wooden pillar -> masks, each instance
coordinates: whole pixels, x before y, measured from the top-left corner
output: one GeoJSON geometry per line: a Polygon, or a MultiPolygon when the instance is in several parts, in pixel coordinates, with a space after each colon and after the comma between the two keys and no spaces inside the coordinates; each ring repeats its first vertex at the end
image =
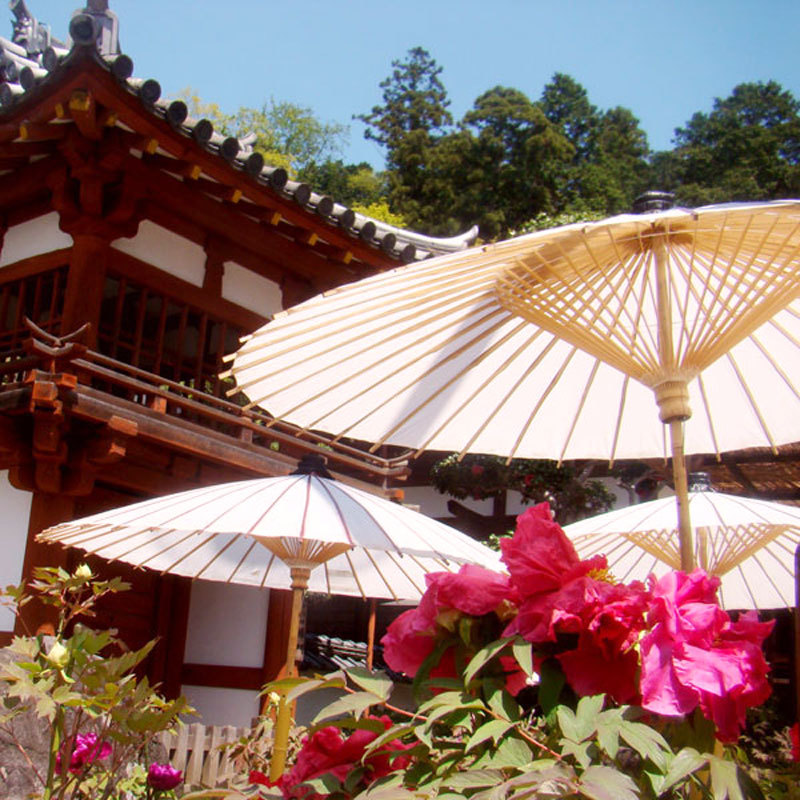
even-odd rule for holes
{"type": "Polygon", "coordinates": [[[262,669],[262,684],[275,680],[283,675],[286,662],[286,655],[290,630],[292,603],[292,591],[286,590],[270,589],[264,659],[262,669]]]}
{"type": "Polygon", "coordinates": [[[158,594],[156,612],[156,627],[155,634],[158,638],[158,643],[149,658],[148,676],[152,684],[160,683],[160,692],[170,700],[180,696],[181,686],[181,674],[184,662],[188,623],[191,589],[191,579],[172,575],[162,575],[158,581],[158,594]]]}
{"type": "MultiPolygon", "coordinates": [[[[35,535],[50,526],[73,519],[75,514],[75,502],[73,497],[65,495],[33,492],[29,522],[28,537],[22,568],[22,582],[28,584],[33,577],[34,566],[60,566],[68,569],[69,561],[69,552],[59,545],[45,544],[35,541],[35,535]]],[[[15,634],[34,634],[44,626],[53,625],[57,616],[53,608],[31,600],[23,609],[15,624],[15,634]]]]}
{"type": "Polygon", "coordinates": [[[110,242],[109,238],[85,233],[73,233],[73,243],[65,292],[61,330],[62,336],[72,332],[87,322],[91,324],[91,330],[84,340],[92,350],[96,347],[105,279],[109,255],[110,242]]]}

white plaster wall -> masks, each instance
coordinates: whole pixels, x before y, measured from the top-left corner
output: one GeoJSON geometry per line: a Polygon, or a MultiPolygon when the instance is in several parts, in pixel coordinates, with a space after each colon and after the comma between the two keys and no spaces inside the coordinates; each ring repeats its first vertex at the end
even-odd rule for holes
{"type": "MultiPolygon", "coordinates": [[[[187,637],[184,660],[189,663],[260,668],[263,663],[269,599],[269,592],[258,588],[203,581],[195,581],[192,586],[187,637]]],[[[184,686],[182,690],[199,712],[204,724],[249,725],[251,720],[258,712],[258,693],[254,691],[210,687],[184,686]]]]}
{"type": "MultiPolygon", "coordinates": [[[[0,474],[0,509],[2,509],[2,525],[0,537],[0,587],[20,583],[26,543],[32,498],[32,494],[14,488],[8,481],[8,472],[3,470],[0,474]]],[[[12,631],[14,624],[14,614],[8,609],[0,606],[0,631],[12,631]]]]}
{"type": "Polygon", "coordinates": [[[143,220],[136,236],[129,239],[119,239],[112,243],[112,248],[136,257],[196,286],[203,286],[206,256],[202,247],[148,220],[143,220]]]}
{"type": "Polygon", "coordinates": [[[187,717],[186,720],[189,724],[198,722],[207,725],[231,725],[239,727],[249,727],[254,717],[258,716],[259,708],[259,697],[256,691],[184,685],[180,691],[186,696],[190,704],[200,713],[201,717],[187,717]]]}
{"type": "MultiPolygon", "coordinates": [[[[409,486],[404,488],[404,503],[418,506],[421,513],[436,518],[452,517],[447,508],[447,501],[453,499],[449,495],[441,494],[433,486],[409,486]]],[[[620,508],[629,504],[627,492],[619,487],[614,478],[598,478],[616,498],[612,508],[620,508]]],[[[493,511],[493,499],[477,500],[466,498],[457,502],[476,512],[485,515],[491,515],[493,511]]],[[[509,491],[507,499],[507,514],[519,515],[530,505],[523,503],[521,495],[517,492],[509,491]]],[[[662,490],[661,497],[670,491],[662,490]]]]}
{"type": "Polygon", "coordinates": [[[206,581],[195,581],[192,586],[185,657],[186,663],[217,664],[229,666],[261,667],[263,663],[267,618],[269,591],[253,587],[206,581]]]}
{"type": "Polygon", "coordinates": [[[263,316],[268,316],[276,313],[282,309],[282,295],[280,287],[277,283],[258,275],[234,262],[228,261],[224,263],[224,271],[222,285],[222,295],[225,299],[263,316]]]}
{"type": "Polygon", "coordinates": [[[2,249],[0,253],[0,267],[11,264],[23,259],[72,246],[73,242],[69,235],[60,230],[58,225],[59,215],[54,212],[9,228],[4,237],[2,249]]]}

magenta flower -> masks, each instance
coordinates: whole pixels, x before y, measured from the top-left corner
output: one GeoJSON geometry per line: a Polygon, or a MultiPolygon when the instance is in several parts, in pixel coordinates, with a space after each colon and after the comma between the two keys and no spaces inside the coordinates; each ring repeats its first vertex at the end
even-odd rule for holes
{"type": "Polygon", "coordinates": [[[620,703],[638,700],[637,684],[638,658],[634,646],[644,625],[649,596],[642,584],[637,582],[627,585],[615,584],[603,579],[607,565],[604,556],[582,561],[559,525],[553,521],[547,504],[540,504],[528,510],[518,518],[514,538],[502,541],[503,559],[509,569],[512,583],[521,597],[519,613],[505,631],[507,635],[517,633],[535,645],[558,641],[562,647],[557,655],[567,680],[576,692],[583,695],[607,693],[620,703]]]}
{"type": "MultiPolygon", "coordinates": [[[[70,759],[68,771],[72,773],[79,773],[87,766],[98,760],[102,760],[109,757],[112,751],[111,744],[105,741],[99,742],[97,734],[91,732],[76,735],[70,759]]],[[[61,774],[62,755],[60,751],[56,756],[56,773],[61,774]]]]}
{"type": "Polygon", "coordinates": [[[766,676],[769,670],[761,649],[763,641],[772,629],[773,622],[759,623],[755,612],[748,612],[735,622],[715,603],[719,580],[698,569],[688,575],[681,572],[670,573],[654,584],[648,618],[650,630],[641,640],[641,681],[642,705],[647,710],[667,716],[682,716],[699,706],[704,715],[715,723],[720,741],[735,741],[744,723],[747,708],[763,703],[771,692],[766,676]]]}
{"type": "MultiPolygon", "coordinates": [[[[515,594],[508,576],[491,571],[476,565],[463,565],[457,573],[441,572],[426,575],[427,589],[418,607],[403,613],[392,622],[382,640],[385,662],[394,670],[413,677],[437,644],[437,633],[453,627],[453,618],[461,615],[482,616],[498,609],[515,594]]],[[[431,672],[432,676],[455,675],[451,653],[449,658],[445,657],[431,672]]]]}
{"type": "Polygon", "coordinates": [[[168,764],[152,763],[149,768],[147,779],[148,785],[155,790],[162,791],[170,790],[178,786],[182,781],[182,772],[168,764]]]}
{"type": "MultiPolygon", "coordinates": [[[[378,736],[377,732],[359,728],[344,738],[340,729],[331,725],[318,731],[304,741],[293,768],[277,781],[286,799],[322,800],[323,796],[313,792],[311,788],[299,784],[329,772],[342,782],[356,766],[363,764],[365,771],[362,781],[365,785],[396,770],[406,768],[410,762],[409,757],[397,754],[412,747],[394,739],[365,757],[367,746],[378,736]]],[[[392,724],[387,716],[377,718],[387,730],[392,724]]]]}

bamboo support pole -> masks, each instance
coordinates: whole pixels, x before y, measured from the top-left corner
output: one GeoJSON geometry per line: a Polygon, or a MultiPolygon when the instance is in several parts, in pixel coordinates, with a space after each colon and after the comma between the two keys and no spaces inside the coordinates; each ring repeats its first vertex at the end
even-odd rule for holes
{"type": "Polygon", "coordinates": [[[673,477],[677,506],[681,569],[685,572],[693,571],[695,565],[693,548],[691,524],[689,510],[688,484],[683,445],[683,424],[681,420],[671,420],[669,424],[671,441],[673,477]]]}
{"type": "MultiPolygon", "coordinates": [[[[293,677],[296,673],[296,655],[299,631],[299,623],[304,595],[310,574],[310,568],[305,567],[291,566],[292,586],[292,604],[291,608],[286,660],[286,671],[287,677],[293,677]]],[[[291,703],[283,696],[280,702],[274,732],[273,750],[270,765],[270,780],[274,782],[278,780],[282,774],[286,763],[289,735],[292,719],[291,703]]]]}
{"type": "Polygon", "coordinates": [[[377,600],[373,597],[370,601],[367,637],[367,647],[366,666],[368,670],[372,670],[373,666],[376,624],[377,600]]]}

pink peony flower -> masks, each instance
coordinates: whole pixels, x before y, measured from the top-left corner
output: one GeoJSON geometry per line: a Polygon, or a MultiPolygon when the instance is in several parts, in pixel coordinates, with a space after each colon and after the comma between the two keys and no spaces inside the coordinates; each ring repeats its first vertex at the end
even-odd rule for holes
{"type": "Polygon", "coordinates": [[[759,623],[755,612],[747,612],[736,623],[715,603],[719,580],[698,569],[688,575],[681,572],[670,573],[655,583],[648,618],[650,630],[641,640],[641,681],[642,705],[647,710],[667,716],[679,716],[690,712],[699,705],[704,715],[717,725],[717,737],[722,741],[736,741],[743,725],[747,708],[761,703],[771,694],[766,675],[769,671],[761,647],[774,622],[759,623]]]}
{"type": "Polygon", "coordinates": [[[791,758],[794,763],[800,762],[800,723],[797,722],[790,728],[789,733],[791,744],[791,758]]]}
{"type": "MultiPolygon", "coordinates": [[[[69,773],[79,773],[86,767],[98,760],[106,759],[111,755],[112,749],[111,744],[107,742],[98,742],[97,734],[91,732],[76,735],[68,769],[69,773]]],[[[56,772],[61,775],[62,765],[62,755],[60,751],[56,756],[56,772]]]]}
{"type": "Polygon", "coordinates": [[[636,676],[638,668],[638,656],[633,648],[645,623],[644,616],[648,603],[648,594],[642,584],[618,585],[595,578],[593,574],[604,575],[607,564],[604,556],[582,561],[561,528],[552,519],[547,504],[540,504],[520,515],[513,539],[502,541],[503,559],[509,569],[512,582],[521,597],[519,613],[505,631],[507,635],[518,633],[533,644],[555,642],[568,633],[577,637],[576,646],[561,650],[557,655],[569,683],[580,694],[608,693],[619,702],[630,702],[637,699],[636,676]]]}
{"type": "MultiPolygon", "coordinates": [[[[313,792],[312,788],[299,785],[324,774],[331,774],[342,782],[355,767],[363,762],[365,773],[362,783],[366,786],[373,781],[393,771],[406,768],[410,762],[410,757],[395,754],[411,748],[397,740],[388,743],[364,759],[366,748],[379,735],[373,731],[359,728],[345,738],[339,728],[329,725],[306,738],[293,768],[279,780],[278,784],[286,800],[323,800],[323,796],[313,792]]],[[[392,724],[387,716],[378,718],[387,730],[392,724]]]]}
{"type": "Polygon", "coordinates": [[[147,782],[149,786],[156,790],[163,791],[170,790],[178,786],[182,781],[182,772],[168,764],[152,763],[148,771],[147,782]]]}
{"type": "MultiPolygon", "coordinates": [[[[426,575],[427,589],[417,608],[403,613],[392,622],[382,640],[385,661],[391,669],[413,676],[435,648],[438,634],[442,628],[452,628],[454,613],[480,616],[493,612],[515,594],[507,575],[500,574],[475,565],[463,565],[457,573],[441,572],[426,575]]],[[[447,659],[443,658],[439,665],[432,670],[431,676],[453,676],[455,667],[449,668],[447,659]]]]}

